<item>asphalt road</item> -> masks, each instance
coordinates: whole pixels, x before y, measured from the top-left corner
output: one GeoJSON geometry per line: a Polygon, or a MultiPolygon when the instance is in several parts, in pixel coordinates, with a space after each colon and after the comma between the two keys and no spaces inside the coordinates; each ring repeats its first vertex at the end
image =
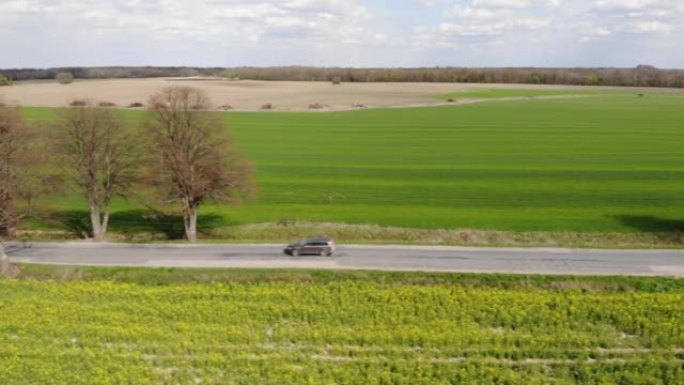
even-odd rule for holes
{"type": "Polygon", "coordinates": [[[12,262],[75,265],[175,267],[272,268],[359,269],[507,273],[595,275],[643,275],[684,277],[684,250],[628,250],[487,248],[408,246],[375,246],[343,245],[338,247],[332,257],[308,256],[291,257],[282,253],[283,245],[215,245],[122,244],[79,242],[56,243],[10,242],[5,245],[6,252],[12,262]]]}

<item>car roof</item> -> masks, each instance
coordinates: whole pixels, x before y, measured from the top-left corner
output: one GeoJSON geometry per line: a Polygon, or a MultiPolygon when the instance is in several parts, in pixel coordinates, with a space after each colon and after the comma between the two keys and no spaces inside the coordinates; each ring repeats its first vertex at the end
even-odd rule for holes
{"type": "Polygon", "coordinates": [[[310,238],[306,239],[306,242],[329,242],[334,241],[330,238],[324,237],[313,237],[315,238],[310,238]]]}

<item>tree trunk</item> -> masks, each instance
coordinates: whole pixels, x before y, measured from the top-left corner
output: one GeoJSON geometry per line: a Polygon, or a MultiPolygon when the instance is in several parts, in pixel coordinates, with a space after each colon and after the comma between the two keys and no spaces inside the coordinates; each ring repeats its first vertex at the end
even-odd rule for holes
{"type": "Polygon", "coordinates": [[[184,217],[186,236],[189,242],[196,242],[197,238],[197,218],[198,214],[197,210],[197,206],[191,205],[185,209],[184,217]]]}
{"type": "Polygon", "coordinates": [[[109,209],[105,209],[105,211],[103,215],[101,226],[101,230],[102,238],[104,239],[106,235],[108,227],[109,218],[110,212],[109,214],[109,209]]]}
{"type": "Polygon", "coordinates": [[[98,242],[102,242],[104,239],[104,235],[102,231],[100,214],[99,209],[96,205],[90,205],[90,217],[92,229],[92,233],[94,241],[98,242]]]}
{"type": "Polygon", "coordinates": [[[8,256],[5,254],[3,245],[0,242],[0,277],[7,275],[9,273],[11,265],[8,256]]]}
{"type": "Polygon", "coordinates": [[[10,217],[5,218],[3,222],[0,225],[0,235],[9,240],[13,240],[16,236],[17,224],[17,218],[13,216],[8,216],[10,217]]]}
{"type": "Polygon", "coordinates": [[[19,266],[10,262],[9,258],[4,251],[4,248],[2,242],[0,242],[0,277],[7,277],[12,278],[18,276],[20,272],[19,266]]]}
{"type": "Polygon", "coordinates": [[[1,203],[0,201],[0,211],[2,212],[0,216],[0,236],[10,240],[15,238],[17,225],[18,220],[16,215],[15,210],[13,199],[10,197],[5,197],[1,203]]]}

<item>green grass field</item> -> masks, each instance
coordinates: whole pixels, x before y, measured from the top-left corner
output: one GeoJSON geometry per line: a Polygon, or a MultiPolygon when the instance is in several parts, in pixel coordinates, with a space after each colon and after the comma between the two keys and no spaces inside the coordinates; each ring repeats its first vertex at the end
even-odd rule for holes
{"type": "MultiPolygon", "coordinates": [[[[204,230],[219,230],[235,224],[287,221],[331,222],[431,229],[456,229],[461,228],[510,231],[603,232],[684,232],[684,96],[675,93],[649,94],[641,98],[629,92],[587,97],[549,100],[538,99],[428,108],[363,110],[325,113],[224,113],[226,124],[234,132],[238,144],[257,167],[260,195],[256,200],[240,207],[207,205],[202,209],[204,230]]],[[[37,229],[74,227],[84,220],[84,204],[77,194],[46,197],[39,202],[38,219],[25,222],[25,227],[37,229]],[[53,220],[41,219],[41,213],[52,213],[53,220]]],[[[116,203],[112,231],[158,230],[162,224],[141,217],[144,204],[160,205],[155,201],[135,196],[116,203]]],[[[55,110],[40,108],[25,108],[29,120],[51,120],[55,110]]],[[[142,112],[125,111],[130,120],[139,122],[142,112]]]]}
{"type": "MultiPolygon", "coordinates": [[[[439,96],[440,99],[457,99],[461,98],[468,99],[513,98],[559,96],[572,96],[576,95],[581,96],[592,95],[596,95],[607,92],[599,89],[581,89],[577,88],[565,89],[560,88],[556,89],[535,89],[513,88],[504,88],[482,89],[479,88],[444,94],[439,96]]],[[[613,94],[619,93],[619,91],[611,90],[606,93],[613,94]]],[[[633,91],[631,94],[635,94],[633,91]]]]}
{"type": "Polygon", "coordinates": [[[4,385],[45,384],[57,385],[148,384],[426,384],[684,384],[684,323],[684,289],[682,280],[654,278],[595,278],[415,273],[78,268],[24,266],[23,276],[14,280],[0,280],[0,382],[4,385]]]}

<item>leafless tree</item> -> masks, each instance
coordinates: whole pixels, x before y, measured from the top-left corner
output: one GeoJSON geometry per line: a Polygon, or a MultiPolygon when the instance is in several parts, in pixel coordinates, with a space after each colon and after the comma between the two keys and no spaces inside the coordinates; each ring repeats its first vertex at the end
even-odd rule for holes
{"type": "Polygon", "coordinates": [[[66,160],[66,171],[71,174],[86,198],[89,207],[92,235],[95,241],[104,241],[109,223],[111,202],[115,195],[124,193],[131,179],[133,164],[130,151],[131,141],[122,117],[117,111],[95,107],[93,102],[89,101],[84,104],[64,110],[58,124],[57,130],[59,150],[66,160]]]}
{"type": "MultiPolygon", "coordinates": [[[[16,210],[15,202],[19,193],[21,172],[26,165],[23,157],[26,153],[25,149],[29,139],[29,128],[24,122],[18,110],[0,103],[0,241],[5,238],[14,238],[19,217],[16,210]]],[[[5,253],[1,242],[0,243],[0,276],[5,276],[14,269],[5,253]]]]}
{"type": "Polygon", "coordinates": [[[158,175],[160,183],[176,199],[181,200],[186,237],[191,242],[196,241],[198,210],[201,204],[208,200],[220,202],[249,195],[253,190],[252,178],[253,168],[249,162],[239,154],[228,135],[223,132],[224,126],[218,115],[208,111],[211,107],[210,99],[200,90],[188,87],[169,87],[151,96],[149,100],[149,115],[146,125],[154,144],[160,165],[158,175]]]}
{"type": "Polygon", "coordinates": [[[0,105],[0,236],[12,239],[15,235],[18,218],[15,205],[17,197],[19,193],[19,180],[20,170],[23,165],[22,160],[23,150],[26,145],[26,138],[28,129],[19,113],[18,109],[0,105]]]}
{"type": "Polygon", "coordinates": [[[624,86],[684,87],[684,69],[659,69],[646,65],[640,65],[634,68],[492,68],[429,67],[423,68],[359,68],[291,66],[279,67],[200,68],[175,67],[80,67],[37,69],[31,68],[9,69],[0,70],[0,74],[17,81],[33,79],[53,79],[58,72],[67,72],[79,79],[172,77],[185,76],[192,74],[207,76],[220,76],[231,79],[313,81],[333,81],[337,76],[343,83],[354,82],[386,82],[390,81],[413,82],[469,82],[585,85],[598,79],[594,75],[600,77],[601,85],[624,86]]]}

